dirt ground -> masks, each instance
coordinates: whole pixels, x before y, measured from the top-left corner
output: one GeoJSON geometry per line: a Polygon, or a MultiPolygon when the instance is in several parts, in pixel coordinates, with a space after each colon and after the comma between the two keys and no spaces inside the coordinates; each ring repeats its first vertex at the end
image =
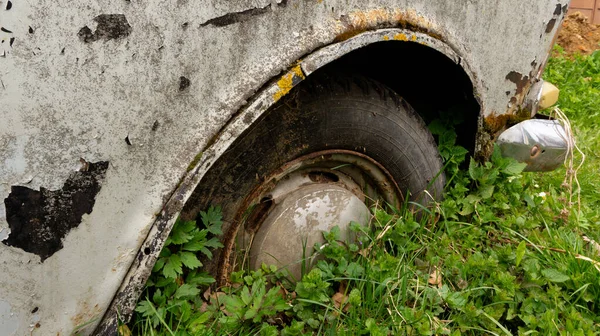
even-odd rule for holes
{"type": "Polygon", "coordinates": [[[600,49],[600,25],[591,24],[586,16],[578,12],[567,15],[569,16],[564,21],[557,40],[557,43],[563,48],[566,55],[571,56],[578,53],[583,54],[590,54],[596,50],[600,49]]]}

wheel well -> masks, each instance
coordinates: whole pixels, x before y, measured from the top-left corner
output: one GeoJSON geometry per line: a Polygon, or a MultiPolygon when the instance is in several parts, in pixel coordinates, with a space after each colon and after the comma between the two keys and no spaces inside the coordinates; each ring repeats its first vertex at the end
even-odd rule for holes
{"type": "Polygon", "coordinates": [[[398,41],[377,42],[351,52],[321,68],[315,72],[353,73],[359,74],[379,81],[392,89],[409,102],[427,124],[438,117],[446,117],[459,118],[461,131],[458,135],[458,143],[473,153],[480,110],[480,106],[474,96],[474,90],[472,82],[462,67],[440,52],[430,47],[418,43],[398,41]]]}
{"type": "MultiPolygon", "coordinates": [[[[464,115],[463,127],[467,130],[459,132],[459,143],[472,150],[474,145],[480,108],[473,94],[473,85],[464,70],[441,52],[414,42],[387,41],[374,43],[351,52],[321,68],[321,61],[327,61],[332,54],[322,53],[310,65],[309,71],[303,68],[308,58],[331,46],[326,46],[308,55],[287,72],[265,85],[247,106],[233,116],[196,156],[157,217],[153,227],[146,237],[134,262],[96,332],[100,334],[109,333],[117,324],[117,311],[127,316],[132,312],[148,275],[170,232],[177,216],[192,218],[198,213],[196,206],[203,200],[196,190],[204,174],[243,131],[283,96],[289,93],[296,84],[302,85],[302,80],[313,71],[336,71],[360,74],[374,79],[386,85],[404,97],[418,112],[427,123],[440,115],[455,116],[464,115]]],[[[394,29],[388,29],[380,32],[374,31],[360,40],[355,37],[337,44],[351,41],[368,43],[376,38],[389,39],[392,33],[402,37],[405,32],[394,29]]],[[[456,55],[447,45],[426,34],[414,33],[418,41],[436,43],[451,54],[456,55]]]]}

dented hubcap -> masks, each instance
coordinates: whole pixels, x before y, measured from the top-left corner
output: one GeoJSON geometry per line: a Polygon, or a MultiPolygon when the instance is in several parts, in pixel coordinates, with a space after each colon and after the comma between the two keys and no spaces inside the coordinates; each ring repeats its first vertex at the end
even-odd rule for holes
{"type": "Polygon", "coordinates": [[[335,226],[339,226],[342,233],[340,240],[346,240],[348,224],[352,221],[367,225],[369,216],[369,211],[365,203],[350,191],[337,185],[317,184],[311,184],[300,188],[288,194],[280,203],[275,206],[254,237],[250,250],[250,266],[255,269],[260,268],[262,264],[286,267],[292,276],[299,278],[303,263],[308,267],[312,266],[313,246],[317,243],[323,243],[322,232],[328,232],[335,226]]]}

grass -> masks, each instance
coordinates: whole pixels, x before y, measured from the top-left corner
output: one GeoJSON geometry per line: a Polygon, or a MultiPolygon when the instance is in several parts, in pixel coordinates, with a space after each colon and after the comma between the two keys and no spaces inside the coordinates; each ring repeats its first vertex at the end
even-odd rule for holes
{"type": "Polygon", "coordinates": [[[454,144],[455,137],[450,122],[439,121],[429,126],[439,139],[449,181],[444,201],[416,216],[407,208],[392,210],[375,207],[369,228],[352,223],[353,239],[340,243],[338,229],[324,234],[326,242],[320,251],[324,258],[297,283],[288,280],[286,273],[265,264],[261,270],[235,272],[231,277],[232,285],[226,288],[211,288],[214,279],[202,272],[198,252],[210,257],[212,248],[218,247],[221,221],[218,209],[212,208],[202,214],[202,223],[178,221],[147,285],[146,296],[140,301],[133,320],[123,331],[147,335],[518,335],[595,335],[600,333],[600,251],[599,192],[598,172],[600,168],[597,122],[600,118],[600,57],[598,53],[570,60],[559,57],[550,60],[545,77],[561,88],[560,107],[571,119],[580,146],[587,156],[586,163],[578,173],[581,190],[581,213],[576,204],[569,204],[570,185],[564,185],[565,168],[546,174],[522,173],[523,165],[501,157],[497,151],[488,163],[468,162],[468,169],[459,169],[466,152],[454,144]]]}
{"type": "MultiPolygon", "coordinates": [[[[544,78],[548,81],[557,85],[561,90],[558,104],[571,120],[580,147],[586,156],[586,162],[579,172],[581,187],[581,205],[586,218],[593,223],[600,221],[600,215],[598,211],[600,204],[600,180],[598,172],[600,171],[600,138],[597,133],[600,129],[600,52],[596,51],[593,55],[585,57],[576,55],[573,60],[562,57],[551,58],[547,67],[544,78]]],[[[541,182],[550,185],[560,185],[565,174],[565,170],[559,170],[539,178],[541,182]]],[[[560,46],[556,50],[561,54],[560,46]]]]}

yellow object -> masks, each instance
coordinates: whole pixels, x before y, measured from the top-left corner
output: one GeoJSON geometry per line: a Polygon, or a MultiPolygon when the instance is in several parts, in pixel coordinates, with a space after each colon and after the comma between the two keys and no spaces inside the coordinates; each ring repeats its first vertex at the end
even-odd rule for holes
{"type": "Polygon", "coordinates": [[[554,85],[548,82],[544,82],[542,88],[541,99],[540,97],[539,108],[544,109],[549,107],[553,105],[558,101],[559,95],[560,90],[554,85]]]}

